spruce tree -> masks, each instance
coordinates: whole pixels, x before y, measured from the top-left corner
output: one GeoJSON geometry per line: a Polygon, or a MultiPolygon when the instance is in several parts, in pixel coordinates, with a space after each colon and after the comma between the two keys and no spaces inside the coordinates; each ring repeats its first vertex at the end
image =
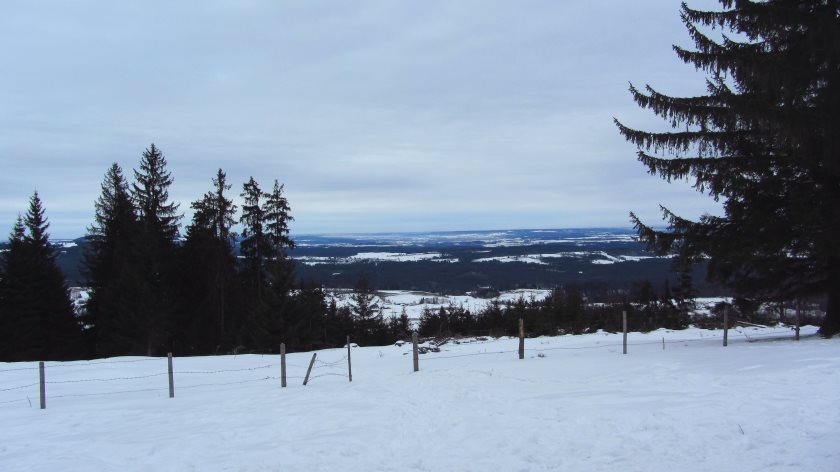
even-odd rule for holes
{"type": "Polygon", "coordinates": [[[269,278],[268,283],[270,297],[268,301],[268,312],[270,331],[276,342],[291,335],[306,340],[308,346],[307,332],[312,331],[302,325],[302,320],[312,319],[310,314],[305,314],[299,307],[312,305],[306,298],[313,299],[316,307],[319,303],[317,299],[320,291],[310,293],[302,288],[293,297],[294,281],[294,262],[288,255],[288,250],[295,247],[295,243],[289,236],[289,223],[295,219],[290,215],[290,206],[283,193],[284,187],[275,179],[271,192],[266,193],[263,208],[263,213],[265,220],[265,230],[270,249],[270,258],[267,262],[269,278]]]}
{"type": "Polygon", "coordinates": [[[39,194],[35,192],[31,198],[28,210],[23,219],[19,218],[10,237],[8,250],[2,257],[2,278],[0,282],[0,316],[4,330],[2,351],[4,360],[36,360],[71,359],[80,355],[80,328],[75,316],[64,277],[56,262],[56,254],[49,242],[47,230],[49,226],[39,194]]]}
{"type": "Polygon", "coordinates": [[[237,207],[224,193],[232,187],[226,181],[226,175],[220,168],[212,181],[214,189],[190,205],[194,210],[193,221],[188,227],[180,258],[180,283],[181,314],[176,331],[181,349],[195,353],[209,353],[228,343],[227,334],[234,322],[231,318],[231,310],[235,296],[233,288],[236,279],[235,266],[236,259],[233,250],[233,239],[235,235],[232,228],[237,207]]]}
{"type": "Polygon", "coordinates": [[[242,341],[253,345],[276,346],[284,336],[294,334],[287,331],[296,325],[294,320],[288,318],[294,315],[294,304],[290,297],[293,286],[294,266],[286,251],[295,245],[289,234],[288,222],[293,221],[288,201],[283,194],[283,186],[275,180],[272,192],[263,192],[252,176],[243,186],[242,196],[244,200],[240,222],[243,226],[240,248],[244,258],[243,279],[252,297],[245,316],[246,332],[249,341],[242,341]]]}
{"type": "Polygon", "coordinates": [[[242,239],[240,243],[240,251],[244,259],[244,270],[246,281],[257,300],[262,300],[263,286],[263,281],[265,277],[265,270],[266,260],[271,257],[270,244],[265,228],[265,215],[262,203],[265,195],[254,178],[250,177],[249,181],[244,184],[241,196],[244,200],[240,222],[242,226],[242,239]]]}
{"type": "Polygon", "coordinates": [[[295,219],[290,215],[290,207],[288,201],[283,193],[285,187],[275,179],[271,193],[266,193],[263,213],[265,220],[265,229],[272,247],[272,255],[277,256],[286,256],[286,249],[292,249],[296,246],[294,242],[289,236],[289,223],[295,219]]]}
{"type": "Polygon", "coordinates": [[[0,360],[7,361],[18,360],[23,347],[20,343],[23,339],[18,335],[23,310],[26,304],[25,297],[28,281],[24,276],[28,263],[24,242],[25,228],[22,216],[18,215],[16,222],[8,240],[8,247],[4,252],[0,252],[0,360]]]}
{"type": "Polygon", "coordinates": [[[137,354],[164,354],[172,348],[172,326],[175,307],[174,283],[176,240],[178,236],[178,223],[181,217],[177,213],[178,205],[170,202],[168,190],[174,180],[166,169],[167,163],[164,154],[152,143],[142,154],[139,170],[134,171],[135,180],[131,188],[132,200],[137,210],[139,228],[136,240],[135,281],[139,289],[138,304],[132,308],[135,319],[141,324],[132,351],[137,354]]]}
{"type": "Polygon", "coordinates": [[[370,345],[380,343],[386,333],[386,326],[383,316],[379,307],[375,302],[375,290],[369,281],[368,277],[364,274],[359,274],[356,285],[351,296],[351,308],[353,315],[355,332],[353,336],[357,343],[370,345]]]}
{"type": "Polygon", "coordinates": [[[91,355],[108,356],[128,353],[129,339],[137,335],[138,323],[130,316],[134,310],[125,310],[139,303],[137,290],[133,289],[134,269],[133,259],[136,255],[136,239],[139,228],[135,209],[130,197],[128,184],[119,165],[114,162],[104,176],[100,195],[95,203],[94,223],[88,229],[86,237],[88,243],[84,257],[84,270],[87,286],[92,290],[85,308],[84,322],[89,327],[86,333],[88,348],[91,355]]]}
{"type": "Polygon", "coordinates": [[[721,0],[721,11],[698,11],[683,4],[681,15],[696,48],[673,47],[680,59],[707,74],[707,93],[693,97],[670,97],[647,85],[643,91],[631,85],[630,92],[638,105],[665,119],[675,129],[670,132],[640,131],[615,121],[622,135],[639,148],[638,159],[652,173],[666,180],[692,179],[696,189],[723,203],[723,216],[704,215],[694,222],[661,208],[669,229],[660,232],[631,214],[642,240],[660,253],[675,252],[688,261],[709,257],[708,277],[733,287],[737,293],[762,300],[787,300],[818,295],[827,297],[827,313],[820,332],[827,337],[840,332],[840,247],[835,240],[840,231],[840,25],[837,0],[769,0],[765,1],[721,0]],[[718,28],[726,33],[716,38],[710,33],[718,28]]]}
{"type": "Polygon", "coordinates": [[[166,158],[153,142],[142,154],[139,170],[134,171],[135,181],[132,185],[131,195],[138,212],[139,219],[144,232],[148,233],[147,237],[156,239],[158,244],[167,249],[173,247],[173,242],[178,238],[178,228],[181,217],[177,212],[179,205],[173,202],[169,202],[169,187],[173,182],[170,172],[166,169],[167,163],[166,158]]]}

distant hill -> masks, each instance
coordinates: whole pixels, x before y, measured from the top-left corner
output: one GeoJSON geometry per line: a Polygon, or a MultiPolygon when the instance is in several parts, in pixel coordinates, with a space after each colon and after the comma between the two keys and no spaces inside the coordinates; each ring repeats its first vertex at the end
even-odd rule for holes
{"type": "MultiPolygon", "coordinates": [[[[635,232],[629,229],[586,228],[582,229],[555,229],[308,235],[300,235],[295,238],[298,247],[289,253],[297,262],[297,278],[336,288],[351,288],[361,273],[365,273],[377,288],[419,290],[450,293],[459,293],[474,290],[479,287],[493,287],[500,290],[523,288],[550,288],[560,285],[574,285],[607,291],[618,288],[632,288],[647,280],[659,291],[668,279],[674,284],[674,277],[670,270],[671,259],[655,257],[634,239],[635,232]]],[[[84,279],[81,273],[82,254],[86,243],[84,237],[73,240],[55,240],[59,263],[70,286],[84,285],[84,279]]],[[[695,284],[701,295],[716,295],[721,293],[720,287],[705,283],[705,266],[701,265],[695,270],[695,284]]]]}

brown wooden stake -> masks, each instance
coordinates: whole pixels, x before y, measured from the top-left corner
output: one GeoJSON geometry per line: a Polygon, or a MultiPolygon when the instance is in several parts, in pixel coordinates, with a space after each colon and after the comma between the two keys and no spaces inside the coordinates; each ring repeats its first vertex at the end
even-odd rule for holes
{"type": "Polygon", "coordinates": [[[172,398],[174,397],[174,382],[173,365],[173,361],[172,354],[171,351],[168,355],[168,369],[169,391],[169,397],[172,398]]]}
{"type": "Polygon", "coordinates": [[[281,343],[280,347],[281,355],[281,388],[287,387],[286,372],[286,350],[285,343],[281,343]]]}
{"type": "Polygon", "coordinates": [[[726,347],[728,346],[728,337],[729,315],[729,307],[725,305],[724,309],[723,334],[723,346],[726,347]]]}
{"type": "Polygon", "coordinates": [[[307,385],[311,371],[315,361],[317,353],[313,353],[313,355],[309,364],[305,378],[303,382],[303,386],[307,385]]]}
{"type": "Polygon", "coordinates": [[[45,379],[45,367],[44,362],[39,362],[39,373],[40,395],[40,409],[45,409],[46,407],[45,379]]]}
{"type": "Polygon", "coordinates": [[[796,302],[795,335],[795,340],[798,341],[800,340],[800,331],[801,301],[797,300],[796,302]]]}
{"type": "Polygon", "coordinates": [[[524,320],[521,318],[519,318],[519,350],[518,348],[519,359],[524,359],[524,320]]]}
{"type": "Polygon", "coordinates": [[[419,371],[419,353],[418,344],[417,333],[416,331],[412,333],[413,353],[413,368],[414,372],[419,371]]]}
{"type": "Polygon", "coordinates": [[[623,336],[623,354],[627,354],[627,316],[626,311],[622,311],[623,336]]]}
{"type": "Polygon", "coordinates": [[[347,339],[347,347],[348,355],[347,353],[348,365],[348,376],[349,382],[352,382],[352,371],[351,356],[351,352],[350,337],[348,334],[347,339]]]}

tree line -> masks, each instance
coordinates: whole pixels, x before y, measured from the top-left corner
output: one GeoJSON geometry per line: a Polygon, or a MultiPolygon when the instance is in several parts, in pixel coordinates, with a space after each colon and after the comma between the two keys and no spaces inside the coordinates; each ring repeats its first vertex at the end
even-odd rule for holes
{"type": "Polygon", "coordinates": [[[106,171],[95,206],[94,223],[87,229],[83,271],[91,296],[77,318],[68,296],[66,282],[56,264],[56,253],[48,238],[48,223],[40,196],[35,191],[25,215],[19,217],[10,235],[8,248],[0,258],[0,360],[62,359],[124,355],[199,354],[245,350],[274,350],[283,338],[292,348],[305,346],[314,313],[327,312],[323,292],[311,283],[293,287],[293,265],[286,252],[295,245],[289,235],[290,209],[282,184],[275,180],[272,187],[264,191],[253,177],[243,184],[240,195],[244,201],[240,213],[229,195],[232,187],[221,168],[212,180],[212,189],[191,204],[194,214],[183,236],[179,232],[180,220],[179,205],[170,201],[169,189],[173,181],[162,151],[153,144],[144,151],[130,183],[116,162],[106,171]],[[235,251],[234,224],[241,223],[239,256],[235,251]]]}

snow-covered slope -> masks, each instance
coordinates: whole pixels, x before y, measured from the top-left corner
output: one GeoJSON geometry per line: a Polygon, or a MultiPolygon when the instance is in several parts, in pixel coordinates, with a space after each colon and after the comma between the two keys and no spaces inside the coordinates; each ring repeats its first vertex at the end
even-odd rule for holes
{"type": "MultiPolygon", "coordinates": [[[[462,307],[474,313],[481,311],[494,301],[501,303],[514,302],[521,298],[527,301],[544,300],[551,292],[550,290],[534,289],[517,289],[503,292],[495,298],[480,298],[468,295],[445,295],[427,292],[396,290],[385,290],[377,291],[372,304],[379,308],[382,314],[387,317],[400,316],[404,310],[407,316],[413,320],[418,320],[426,309],[436,311],[442,307],[447,308],[451,306],[462,307]]],[[[327,289],[328,298],[336,300],[336,306],[352,306],[352,291],[346,290],[327,289]]]]}
{"type": "Polygon", "coordinates": [[[441,352],[421,355],[419,372],[413,373],[409,345],[352,348],[353,383],[346,380],[346,349],[320,350],[310,385],[300,385],[311,353],[289,354],[289,388],[280,389],[278,356],[249,355],[174,359],[176,398],[168,399],[166,359],[126,358],[47,364],[47,410],[38,410],[37,370],[34,363],[0,364],[0,471],[147,471],[151,470],[312,471],[558,471],[837,471],[840,464],[840,375],[840,341],[810,337],[794,343],[787,328],[733,330],[728,348],[721,347],[719,331],[691,330],[630,335],[629,355],[621,355],[620,335],[604,334],[527,339],[525,360],[517,359],[515,338],[443,345],[441,352]]]}

